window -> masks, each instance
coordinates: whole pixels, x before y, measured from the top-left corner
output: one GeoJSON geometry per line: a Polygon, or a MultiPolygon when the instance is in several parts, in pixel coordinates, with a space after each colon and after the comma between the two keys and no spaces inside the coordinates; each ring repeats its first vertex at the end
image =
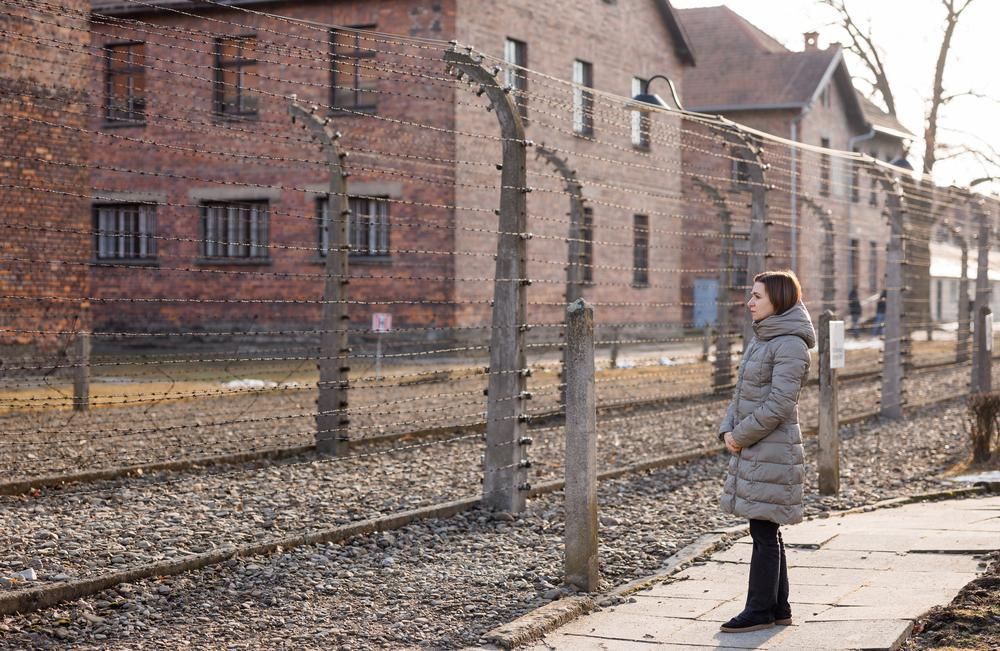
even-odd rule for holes
{"type": "Polygon", "coordinates": [[[750,284],[750,279],[748,273],[749,268],[750,248],[749,241],[750,235],[748,231],[742,231],[740,232],[733,232],[732,236],[733,254],[732,258],[733,262],[732,289],[738,289],[749,288],[750,284]]]}
{"type": "MultiPolygon", "coordinates": [[[[348,223],[348,241],[351,256],[375,257],[374,256],[389,256],[389,202],[382,198],[353,198],[349,199],[350,216],[348,223]]],[[[329,246],[329,233],[327,226],[329,219],[329,200],[325,197],[317,201],[319,232],[319,256],[325,256],[329,246]]]]}
{"type": "Polygon", "coordinates": [[[743,159],[734,157],[731,162],[731,177],[734,188],[741,190],[749,190],[751,181],[750,168],[749,162],[743,159]]]}
{"type": "Polygon", "coordinates": [[[647,286],[649,282],[648,271],[649,262],[648,258],[649,240],[649,221],[648,216],[642,215],[634,215],[634,223],[633,230],[634,234],[633,255],[633,285],[638,286],[647,286]]]}
{"type": "MultiPolygon", "coordinates": [[[[857,159],[851,159],[851,201],[857,204],[860,200],[860,161],[857,159]]],[[[853,152],[858,155],[859,150],[855,148],[853,152]]]]}
{"type": "Polygon", "coordinates": [[[581,280],[585,283],[593,283],[593,209],[589,207],[584,207],[581,215],[580,234],[580,238],[582,241],[580,263],[582,267],[581,272],[581,280]]]}
{"type": "Polygon", "coordinates": [[[140,204],[120,204],[116,205],[99,205],[94,208],[96,258],[100,260],[147,260],[156,258],[155,233],[155,206],[140,204]]]}
{"type": "Polygon", "coordinates": [[[218,115],[230,117],[256,117],[258,106],[258,97],[254,94],[252,78],[256,73],[255,51],[256,47],[256,35],[217,38],[215,42],[216,53],[215,88],[214,110],[218,115]]]}
{"type": "Polygon", "coordinates": [[[829,108],[831,105],[831,95],[830,86],[828,85],[823,88],[820,95],[821,105],[824,107],[829,108]]]}
{"type": "Polygon", "coordinates": [[[509,38],[505,40],[505,48],[504,55],[505,61],[509,64],[505,70],[505,83],[513,89],[513,98],[519,114],[523,119],[527,119],[527,74],[525,69],[527,65],[527,43],[509,38]]]}
{"type": "Polygon", "coordinates": [[[849,275],[848,284],[850,288],[858,287],[858,280],[860,276],[860,240],[851,238],[849,245],[849,258],[848,269],[849,275]]]}
{"type": "Polygon", "coordinates": [[[331,86],[331,105],[334,110],[339,110],[374,113],[376,109],[376,72],[372,69],[377,50],[364,40],[358,29],[374,29],[374,24],[347,30],[343,29],[330,30],[329,39],[331,86]]]}
{"type": "Polygon", "coordinates": [[[121,122],[140,123],[145,121],[145,68],[144,63],[145,43],[126,43],[105,45],[106,69],[105,98],[105,121],[110,122],[121,122]]]}
{"type": "Polygon", "coordinates": [[[578,134],[585,135],[593,135],[594,125],[593,111],[594,107],[594,98],[593,93],[585,89],[593,88],[593,68],[591,63],[575,60],[573,64],[573,81],[575,85],[573,92],[573,131],[578,134]]]}
{"type": "MultiPolygon", "coordinates": [[[[631,115],[631,139],[633,146],[640,149],[647,150],[650,148],[650,124],[651,118],[647,111],[634,110],[631,115]]],[[[632,78],[631,96],[633,97],[643,92],[647,83],[645,79],[634,77],[632,78]]]]}
{"type": "Polygon", "coordinates": [[[204,258],[261,259],[268,258],[269,209],[266,200],[252,202],[218,202],[206,203],[201,206],[202,232],[203,243],[202,250],[204,258]]]}
{"type": "Polygon", "coordinates": [[[878,290],[878,245],[876,241],[870,241],[869,252],[869,274],[869,294],[875,294],[878,290]]]}
{"type": "MultiPolygon", "coordinates": [[[[830,196],[831,163],[830,154],[826,151],[820,153],[820,187],[819,192],[821,196],[830,196]]],[[[821,138],[821,147],[825,150],[830,148],[830,138],[821,138]]]]}

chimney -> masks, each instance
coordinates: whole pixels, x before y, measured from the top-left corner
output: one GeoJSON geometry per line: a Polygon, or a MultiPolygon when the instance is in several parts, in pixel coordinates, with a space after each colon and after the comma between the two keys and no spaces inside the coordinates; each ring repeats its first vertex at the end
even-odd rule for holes
{"type": "Polygon", "coordinates": [[[813,50],[818,50],[818,37],[819,35],[817,31],[804,32],[804,50],[808,51],[813,50]]]}

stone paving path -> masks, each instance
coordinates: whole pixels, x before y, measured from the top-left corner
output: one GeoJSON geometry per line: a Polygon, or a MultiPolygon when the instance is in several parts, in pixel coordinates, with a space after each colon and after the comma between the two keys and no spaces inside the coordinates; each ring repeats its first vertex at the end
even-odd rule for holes
{"type": "Polygon", "coordinates": [[[794,625],[738,634],[720,633],[719,624],[743,610],[751,546],[747,536],[733,546],[647,590],[636,593],[630,602],[589,614],[567,624],[531,647],[532,651],[566,650],[699,649],[894,649],[907,637],[915,619],[934,606],[949,603],[964,585],[986,568],[979,557],[1000,547],[1000,495],[962,500],[932,502],[813,520],[782,529],[788,561],[794,625]]]}

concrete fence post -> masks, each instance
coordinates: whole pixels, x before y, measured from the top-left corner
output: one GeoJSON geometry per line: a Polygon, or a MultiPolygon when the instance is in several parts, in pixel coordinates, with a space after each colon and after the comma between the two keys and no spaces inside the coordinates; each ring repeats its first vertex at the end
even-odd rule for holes
{"type": "Polygon", "coordinates": [[[597,452],[594,342],[594,310],[582,298],[567,306],[567,319],[566,418],[565,472],[565,582],[587,592],[597,591],[599,582],[598,559],[597,452]]]}
{"type": "Polygon", "coordinates": [[[77,332],[72,360],[74,365],[73,384],[73,411],[89,412],[90,404],[90,378],[91,356],[91,340],[89,310],[84,304],[81,308],[80,326],[77,332]]]}
{"type": "MultiPolygon", "coordinates": [[[[542,145],[535,147],[536,156],[543,158],[559,172],[565,182],[565,190],[569,197],[569,231],[568,235],[565,300],[568,306],[581,298],[584,279],[583,254],[584,247],[582,223],[583,207],[583,187],[577,179],[576,171],[571,168],[565,159],[542,145]]],[[[566,383],[567,349],[564,341],[562,358],[561,385],[561,401],[564,406],[566,402],[566,383]]]]}
{"type": "Polygon", "coordinates": [[[986,313],[990,315],[990,323],[993,317],[989,311],[991,292],[989,277],[989,256],[991,244],[991,232],[989,216],[982,199],[975,204],[975,212],[978,223],[977,245],[978,251],[974,307],[975,329],[971,384],[972,392],[988,391],[991,385],[990,366],[990,353],[984,349],[988,343],[992,348],[992,342],[981,336],[986,313]]]}
{"type": "Polygon", "coordinates": [[[968,294],[969,279],[968,274],[968,256],[969,250],[967,238],[956,229],[955,236],[961,248],[961,272],[958,289],[958,321],[956,351],[956,363],[963,363],[969,361],[970,325],[971,316],[968,294]]]}
{"type": "Polygon", "coordinates": [[[839,429],[837,369],[844,366],[844,321],[835,320],[834,312],[826,309],[820,317],[819,324],[819,451],[818,464],[820,493],[824,495],[836,495],[839,491],[840,480],[839,461],[839,429]]]}
{"type": "Polygon", "coordinates": [[[526,243],[531,234],[527,232],[526,142],[523,123],[508,89],[501,88],[493,73],[483,68],[479,59],[453,45],[443,56],[450,72],[460,79],[465,78],[490,100],[490,108],[498,118],[502,139],[501,186],[493,303],[488,390],[486,448],[484,460],[483,504],[494,510],[515,513],[523,510],[530,486],[527,481],[528,461],[524,452],[531,439],[525,436],[527,421],[525,401],[531,397],[526,390],[528,373],[525,346],[527,323],[527,276],[526,243]]]}
{"type": "Polygon", "coordinates": [[[718,277],[719,289],[716,304],[715,353],[713,387],[714,392],[727,392],[732,389],[733,375],[731,353],[732,328],[730,323],[732,311],[731,299],[733,294],[734,274],[734,252],[731,214],[728,208],[728,201],[716,187],[696,177],[693,182],[702,189],[711,199],[717,208],[720,220],[721,249],[720,254],[720,269],[718,277]]]}
{"type": "Polygon", "coordinates": [[[986,393],[992,391],[992,352],[993,330],[993,315],[990,306],[983,306],[978,310],[975,328],[975,366],[976,374],[973,379],[972,388],[972,393],[986,393]]]}
{"type": "MultiPolygon", "coordinates": [[[[728,139],[735,144],[733,155],[746,162],[751,198],[751,218],[749,236],[749,250],[747,260],[747,283],[752,283],[753,277],[767,269],[768,247],[768,225],[767,190],[765,170],[769,167],[763,160],[763,151],[761,143],[752,135],[741,130],[737,125],[730,123],[730,129],[726,134],[728,139]]],[[[752,317],[748,314],[743,327],[743,345],[746,346],[753,336],[752,317]]]]}
{"type": "Polygon", "coordinates": [[[319,355],[319,385],[316,424],[316,449],[322,453],[340,455],[348,453],[350,445],[349,420],[347,413],[349,388],[348,339],[349,316],[347,307],[348,293],[348,223],[350,212],[347,190],[347,174],[343,164],[347,154],[340,151],[336,143],[342,135],[330,127],[328,119],[320,118],[316,113],[319,107],[303,108],[293,97],[289,109],[293,123],[298,121],[314,140],[318,141],[327,161],[329,172],[328,215],[324,228],[326,233],[325,272],[319,355]]]}
{"type": "Polygon", "coordinates": [[[890,225],[890,237],[887,249],[886,270],[886,300],[884,334],[883,366],[880,413],[884,418],[901,419],[903,402],[902,395],[904,331],[902,304],[904,252],[903,248],[905,209],[902,188],[897,179],[891,177],[887,171],[875,167],[872,172],[877,172],[886,194],[886,203],[890,225]]]}

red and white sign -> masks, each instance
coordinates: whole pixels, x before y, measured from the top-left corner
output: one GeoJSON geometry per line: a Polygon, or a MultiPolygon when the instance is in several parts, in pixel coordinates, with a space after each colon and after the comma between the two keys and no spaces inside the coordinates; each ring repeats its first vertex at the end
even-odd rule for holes
{"type": "Polygon", "coordinates": [[[392,328],[392,315],[389,313],[373,313],[372,318],[372,331],[377,332],[389,332],[392,328]]]}

